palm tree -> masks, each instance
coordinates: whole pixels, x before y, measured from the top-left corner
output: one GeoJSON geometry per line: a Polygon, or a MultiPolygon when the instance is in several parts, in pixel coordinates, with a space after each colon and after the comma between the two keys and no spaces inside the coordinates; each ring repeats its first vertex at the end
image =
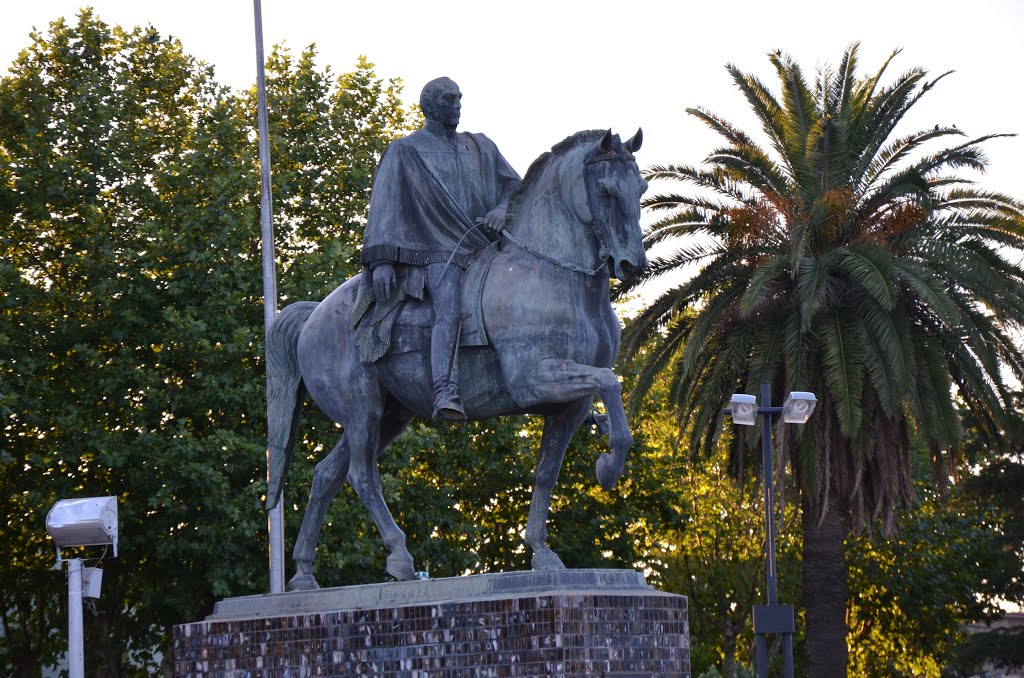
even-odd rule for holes
{"type": "Polygon", "coordinates": [[[807,389],[819,395],[818,410],[807,427],[779,427],[775,437],[800,490],[804,539],[803,575],[810,676],[845,676],[846,658],[844,537],[874,523],[891,532],[896,513],[914,501],[911,472],[912,439],[925,443],[937,464],[955,450],[961,435],[957,403],[962,402],[979,428],[995,441],[1011,410],[1004,372],[1024,378],[1024,357],[1013,339],[1024,317],[1024,204],[977,187],[961,171],[986,168],[980,145],[997,134],[951,144],[933,142],[964,136],[956,127],[939,125],[895,139],[892,133],[909,109],[945,75],[929,81],[923,69],[911,69],[884,87],[880,81],[897,50],[871,78],[857,76],[857,43],[844,53],[838,68],[821,67],[812,88],[795,60],[778,52],[768,56],[779,77],[780,95],[731,64],[727,69],[762,125],[767,147],[717,115],[699,108],[687,111],[725,138],[725,144],[706,157],[706,168],[679,166],[652,167],[646,177],[686,183],[692,192],[651,197],[645,206],[664,215],[646,231],[647,246],[673,241],[675,252],[657,258],[641,279],[619,290],[621,296],[654,279],[684,279],[655,300],[625,330],[622,346],[627,360],[644,356],[634,405],[659,373],[668,371],[682,424],[693,428],[691,453],[707,453],[715,445],[724,424],[723,410],[733,392],[756,393],[760,383],[772,384],[775,394],[807,389]]]}

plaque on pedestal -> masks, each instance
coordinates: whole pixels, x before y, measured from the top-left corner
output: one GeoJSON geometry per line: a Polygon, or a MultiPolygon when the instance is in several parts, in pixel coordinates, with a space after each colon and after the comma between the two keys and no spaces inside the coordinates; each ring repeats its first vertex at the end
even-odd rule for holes
{"type": "Polygon", "coordinates": [[[221,601],[206,620],[174,628],[174,665],[177,678],[277,678],[363,675],[414,678],[583,676],[689,677],[689,639],[686,597],[657,591],[646,583],[642,573],[626,570],[556,570],[489,574],[431,580],[399,582],[237,598],[221,601]]]}

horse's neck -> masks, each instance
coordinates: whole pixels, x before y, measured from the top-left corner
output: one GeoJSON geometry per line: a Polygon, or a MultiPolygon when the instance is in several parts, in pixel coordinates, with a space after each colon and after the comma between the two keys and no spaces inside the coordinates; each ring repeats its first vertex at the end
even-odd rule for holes
{"type": "Polygon", "coordinates": [[[549,175],[537,183],[531,193],[525,196],[509,230],[514,237],[535,251],[540,252],[565,264],[590,269],[599,267],[601,263],[597,253],[600,246],[591,226],[587,223],[590,218],[585,189],[580,176],[581,171],[566,164],[572,158],[566,158],[556,167],[548,168],[549,175]]]}

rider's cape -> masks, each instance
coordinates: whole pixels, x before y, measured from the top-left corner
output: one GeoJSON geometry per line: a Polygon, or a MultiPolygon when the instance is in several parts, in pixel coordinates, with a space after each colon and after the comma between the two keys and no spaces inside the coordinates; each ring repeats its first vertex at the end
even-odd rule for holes
{"type": "Polygon", "coordinates": [[[456,133],[453,142],[422,129],[390,144],[383,155],[374,179],[363,243],[362,261],[369,269],[379,263],[422,265],[447,262],[454,252],[453,263],[464,268],[472,256],[491,242],[484,230],[474,228],[476,221],[507,199],[521,178],[502,156],[493,142],[482,134],[456,133]]]}
{"type": "Polygon", "coordinates": [[[476,227],[476,222],[508,198],[520,181],[520,177],[504,158],[491,140],[482,134],[458,133],[451,139],[446,139],[424,129],[390,143],[381,159],[373,184],[361,258],[366,270],[358,292],[352,320],[363,362],[372,362],[383,356],[390,346],[391,328],[403,299],[423,297],[423,265],[446,262],[465,268],[473,257],[493,242],[486,229],[476,227]],[[395,293],[385,304],[375,304],[369,271],[379,263],[395,264],[399,278],[395,293]]]}

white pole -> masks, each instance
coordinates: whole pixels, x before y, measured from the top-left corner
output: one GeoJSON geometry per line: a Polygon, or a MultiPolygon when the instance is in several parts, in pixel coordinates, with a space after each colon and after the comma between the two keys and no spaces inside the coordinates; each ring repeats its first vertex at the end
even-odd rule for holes
{"type": "Polygon", "coordinates": [[[84,678],[84,650],[82,596],[82,559],[75,558],[66,561],[68,565],[68,653],[69,678],[84,678]]]}
{"type": "MultiPolygon", "coordinates": [[[[272,193],[267,101],[265,83],[262,17],[260,0],[254,0],[255,36],[256,40],[258,105],[259,151],[261,174],[261,204],[260,202],[265,335],[268,334],[277,312],[277,297],[272,216],[272,193]]],[[[270,593],[280,593],[284,591],[284,567],[283,563],[284,541],[283,508],[284,502],[283,492],[275,508],[268,512],[270,593]]]]}

